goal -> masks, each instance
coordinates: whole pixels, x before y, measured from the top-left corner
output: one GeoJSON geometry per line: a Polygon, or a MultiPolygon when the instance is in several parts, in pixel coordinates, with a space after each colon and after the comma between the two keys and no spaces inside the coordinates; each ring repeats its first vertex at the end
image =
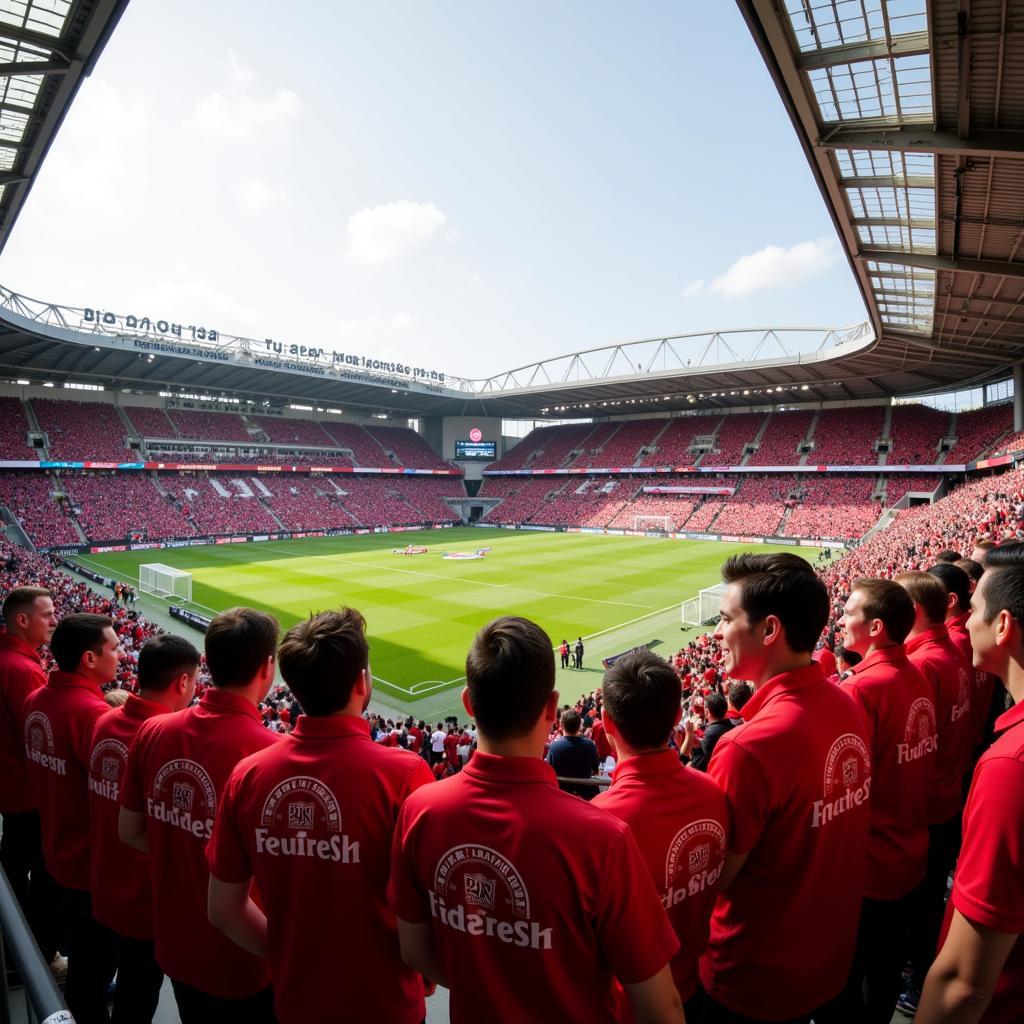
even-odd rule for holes
{"type": "Polygon", "coordinates": [[[721,596],[725,591],[727,585],[722,582],[711,587],[702,589],[696,597],[687,600],[682,603],[681,614],[681,623],[684,627],[714,624],[719,619],[719,608],[721,596]]]}
{"type": "Polygon", "coordinates": [[[191,602],[192,594],[192,574],[160,563],[151,563],[139,565],[139,588],[141,592],[163,597],[172,597],[191,602]]]}
{"type": "Polygon", "coordinates": [[[670,533],[676,531],[672,515],[633,515],[633,530],[639,532],[655,531],[670,533]]]}

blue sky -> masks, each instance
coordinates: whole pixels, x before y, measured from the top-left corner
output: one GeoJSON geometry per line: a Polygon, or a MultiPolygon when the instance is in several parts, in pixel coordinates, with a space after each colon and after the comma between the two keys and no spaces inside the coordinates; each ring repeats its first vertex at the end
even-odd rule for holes
{"type": "Polygon", "coordinates": [[[64,124],[0,262],[0,282],[33,297],[217,327],[223,333],[329,347],[481,377],[537,359],[617,341],[733,327],[846,325],[865,318],[863,303],[783,106],[734,3],[491,2],[263,3],[134,0],[64,124]]]}

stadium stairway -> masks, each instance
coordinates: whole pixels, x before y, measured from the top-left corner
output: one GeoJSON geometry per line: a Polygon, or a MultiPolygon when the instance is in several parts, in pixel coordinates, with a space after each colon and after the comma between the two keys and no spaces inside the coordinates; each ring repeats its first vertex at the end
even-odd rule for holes
{"type": "MultiPolygon", "coordinates": [[[[813,443],[815,432],[817,427],[820,414],[820,410],[815,411],[808,429],[807,434],[801,444],[806,444],[813,443]]],[[[809,459],[813,453],[812,450],[801,455],[798,464],[802,466],[807,465],[809,459]]]]}
{"type": "Polygon", "coordinates": [[[756,451],[767,428],[771,418],[772,413],[768,413],[764,418],[754,436],[748,444],[756,445],[752,450],[745,450],[743,455],[739,464],[743,466],[747,465],[751,457],[756,451]]]}

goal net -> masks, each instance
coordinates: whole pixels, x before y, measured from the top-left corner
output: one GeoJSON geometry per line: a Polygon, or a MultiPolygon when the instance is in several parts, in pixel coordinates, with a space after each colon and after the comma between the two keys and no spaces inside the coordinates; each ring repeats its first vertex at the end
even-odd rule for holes
{"type": "Polygon", "coordinates": [[[633,530],[638,532],[655,531],[670,533],[676,531],[672,515],[633,515],[633,530]]]}
{"type": "Polygon", "coordinates": [[[726,584],[720,583],[710,587],[702,589],[696,597],[687,600],[682,603],[681,625],[686,626],[693,626],[708,625],[718,621],[720,600],[726,588],[726,584]]]}
{"type": "Polygon", "coordinates": [[[172,597],[191,602],[192,594],[192,574],[160,563],[151,563],[139,565],[139,588],[141,592],[161,597],[172,597]]]}

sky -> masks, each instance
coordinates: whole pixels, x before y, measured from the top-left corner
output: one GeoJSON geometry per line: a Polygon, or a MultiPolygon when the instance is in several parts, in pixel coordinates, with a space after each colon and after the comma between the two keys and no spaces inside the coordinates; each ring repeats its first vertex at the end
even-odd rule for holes
{"type": "Polygon", "coordinates": [[[791,123],[737,7],[731,2],[572,0],[401,0],[267,3],[262,0],[132,0],[50,150],[0,263],[0,283],[32,298],[211,327],[227,334],[329,348],[478,378],[553,356],[628,340],[743,327],[841,327],[866,319],[864,305],[791,123]]]}

